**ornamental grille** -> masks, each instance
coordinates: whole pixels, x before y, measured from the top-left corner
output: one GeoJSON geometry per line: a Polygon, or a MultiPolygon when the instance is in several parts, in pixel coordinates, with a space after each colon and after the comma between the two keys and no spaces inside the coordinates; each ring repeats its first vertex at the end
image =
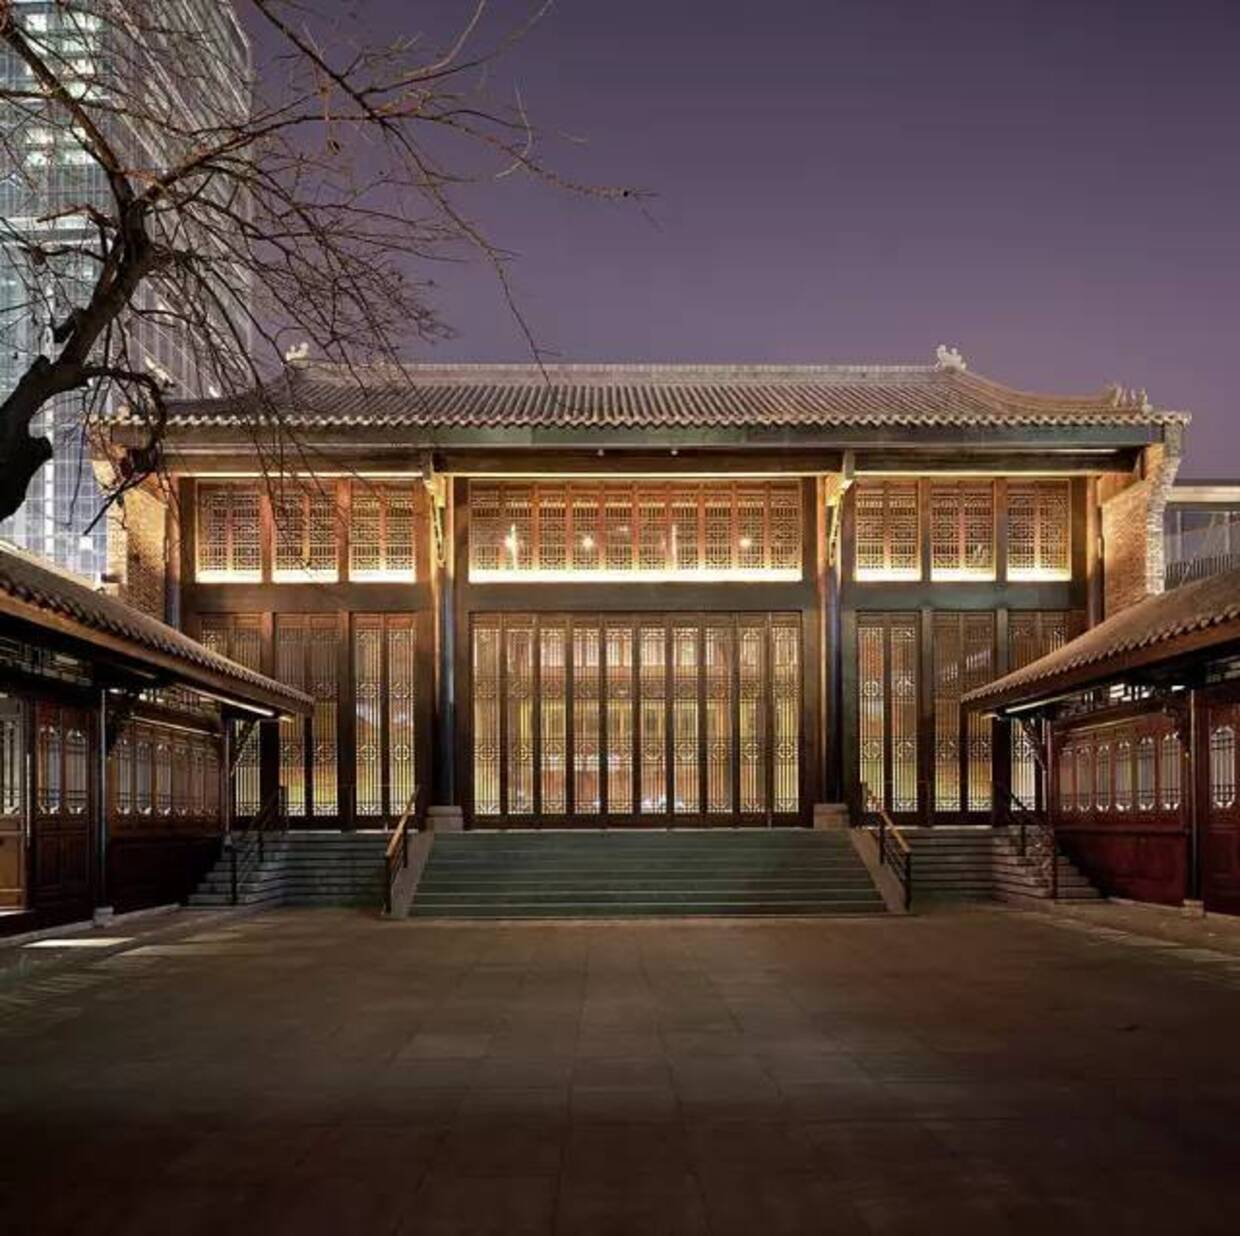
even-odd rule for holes
{"type": "MultiPolygon", "coordinates": [[[[1084,613],[1074,611],[1014,611],[1010,614],[1008,633],[1008,653],[1009,669],[1015,671],[1058,649],[1085,629],[1084,613]]],[[[1041,790],[1032,740],[1021,725],[1013,724],[1011,731],[1011,793],[1022,803],[1032,808],[1040,802],[1041,790]]]]}
{"type": "Polygon", "coordinates": [[[540,577],[661,578],[695,575],[699,578],[745,578],[767,576],[799,580],[802,566],[802,507],[800,483],[622,484],[555,484],[472,481],[469,492],[469,556],[471,581],[540,577]]]}
{"type": "Polygon", "coordinates": [[[855,578],[860,579],[889,578],[915,580],[921,577],[918,487],[916,482],[880,482],[864,481],[855,485],[855,578]]]}
{"type": "Polygon", "coordinates": [[[1213,807],[1224,809],[1234,807],[1236,800],[1236,740],[1234,728],[1228,724],[1211,729],[1209,744],[1209,776],[1210,802],[1213,807]]]}
{"type": "Polygon", "coordinates": [[[315,701],[310,719],[281,717],[279,772],[289,816],[335,816],[339,811],[337,777],[337,711],[339,660],[339,623],[337,615],[277,615],[275,621],[275,677],[286,685],[307,692],[315,701]]]}
{"type": "Polygon", "coordinates": [[[275,542],[273,559],[274,579],[278,581],[308,579],[332,582],[338,575],[337,552],[338,517],[334,485],[323,489],[286,489],[275,497],[272,504],[275,542]]]}
{"type": "Polygon", "coordinates": [[[25,762],[22,712],[17,700],[0,698],[0,817],[21,817],[24,809],[24,798],[25,762]]]}
{"type": "Polygon", "coordinates": [[[1008,578],[1016,579],[1070,578],[1070,489],[1068,480],[1052,481],[1009,483],[1007,490],[1008,530],[1008,578]]]}
{"type": "Polygon", "coordinates": [[[262,575],[260,492],[256,485],[245,483],[204,483],[197,486],[197,530],[196,577],[207,582],[224,579],[258,581],[262,575]]]}
{"type": "Polygon", "coordinates": [[[354,755],[356,810],[358,817],[397,817],[403,812],[416,784],[416,632],[413,614],[370,615],[358,614],[353,617],[354,755]]]}
{"type": "Polygon", "coordinates": [[[108,780],[111,814],[121,832],[141,830],[144,818],[163,818],[167,828],[179,821],[195,824],[214,823],[220,819],[220,787],[221,769],[218,737],[212,735],[177,731],[148,722],[127,721],[121,726],[109,756],[108,780]]]}
{"type": "MultiPolygon", "coordinates": [[[[263,672],[263,617],[256,614],[213,614],[201,616],[199,638],[204,646],[256,672],[263,672]]],[[[240,739],[241,725],[231,721],[235,770],[232,778],[234,814],[240,818],[256,814],[261,804],[259,773],[259,739],[257,726],[251,727],[239,752],[236,745],[240,739]]]]}
{"type": "Polygon", "coordinates": [[[936,812],[989,811],[991,804],[992,753],[992,720],[975,711],[965,714],[961,707],[961,695],[994,679],[995,632],[996,622],[994,613],[938,613],[933,615],[934,747],[934,808],[936,812]]]}
{"type": "Polygon", "coordinates": [[[931,576],[937,580],[972,579],[993,579],[995,574],[994,487],[992,483],[963,483],[936,483],[931,486],[931,576]]]}
{"type": "Polygon", "coordinates": [[[795,614],[640,615],[514,614],[476,616],[471,637],[472,696],[473,812],[476,818],[528,824],[550,821],[653,818],[687,824],[798,816],[801,798],[801,627],[795,614]]]}
{"type": "Polygon", "coordinates": [[[917,811],[920,804],[918,780],[918,715],[920,616],[912,613],[858,613],[858,734],[860,779],[889,812],[910,813],[917,811]]]}
{"type": "Polygon", "coordinates": [[[415,491],[408,487],[355,482],[351,489],[349,524],[349,578],[357,581],[380,580],[411,581],[416,578],[416,550],[415,491]]]}
{"type": "Polygon", "coordinates": [[[1065,732],[1060,740],[1053,803],[1058,816],[1076,816],[1084,826],[1122,825],[1134,815],[1149,818],[1161,817],[1177,821],[1182,801],[1184,748],[1172,718],[1160,712],[1126,721],[1065,732]]]}

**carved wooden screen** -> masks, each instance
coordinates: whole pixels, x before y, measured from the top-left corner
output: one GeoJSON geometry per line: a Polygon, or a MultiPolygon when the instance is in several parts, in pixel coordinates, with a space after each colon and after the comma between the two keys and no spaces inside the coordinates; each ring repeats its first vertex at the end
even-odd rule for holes
{"type": "Polygon", "coordinates": [[[340,639],[338,615],[279,615],[275,619],[275,676],[279,681],[310,694],[315,701],[311,718],[283,718],[280,723],[280,785],[285,789],[288,813],[292,816],[332,817],[338,815],[337,724],[340,639]]]}
{"type": "Polygon", "coordinates": [[[634,484],[494,482],[473,481],[470,485],[470,579],[479,581],[580,579],[584,577],[659,580],[680,577],[701,579],[800,578],[802,569],[802,506],[800,482],[676,483],[641,482],[634,484]]]}
{"type": "Polygon", "coordinates": [[[993,613],[936,613],[933,617],[934,745],[934,807],[935,813],[986,812],[991,807],[992,754],[992,721],[978,713],[963,713],[961,695],[994,679],[995,617],[993,613]]]}
{"type": "Polygon", "coordinates": [[[214,734],[183,732],[145,721],[127,721],[121,726],[108,757],[109,816],[117,833],[141,832],[157,826],[161,832],[189,827],[196,831],[220,821],[220,739],[214,734]]]}
{"type": "Polygon", "coordinates": [[[995,576],[994,487],[992,482],[956,482],[952,483],[934,483],[931,488],[931,575],[934,580],[990,580],[995,576]]]}
{"type": "Polygon", "coordinates": [[[416,684],[416,637],[415,616],[407,614],[373,615],[358,614],[353,617],[354,777],[357,816],[397,818],[403,811],[416,784],[415,688],[416,684]]]}
{"type": "MultiPolygon", "coordinates": [[[[213,614],[201,616],[199,638],[205,646],[254,671],[264,672],[263,641],[263,620],[260,615],[213,614]]],[[[246,817],[255,814],[260,806],[259,739],[257,726],[251,727],[240,751],[236,752],[235,745],[240,739],[240,726],[233,722],[233,736],[235,765],[232,779],[233,811],[237,817],[246,817]]]]}
{"type": "MultiPolygon", "coordinates": [[[[1008,633],[1009,670],[1017,670],[1059,648],[1085,629],[1085,615],[1078,611],[1014,611],[1010,614],[1008,633]]],[[[1020,725],[1013,723],[1011,733],[1011,762],[1010,785],[1012,794],[1021,802],[1032,808],[1041,801],[1041,790],[1033,745],[1028,734],[1020,725]]]]}
{"type": "Polygon", "coordinates": [[[858,613],[858,730],[859,778],[890,812],[909,814],[919,810],[918,741],[920,630],[919,616],[914,613],[858,613]]]}
{"type": "Polygon", "coordinates": [[[799,818],[801,803],[801,699],[800,624],[796,615],[538,615],[478,615],[472,631],[473,809],[476,817],[520,823],[714,823],[799,818]]]}
{"type": "Polygon", "coordinates": [[[862,481],[855,486],[855,578],[860,580],[875,579],[918,580],[921,576],[919,504],[917,483],[913,481],[862,481]]]}
{"type": "Polygon", "coordinates": [[[196,578],[201,582],[258,581],[262,576],[260,490],[257,484],[238,482],[199,482],[196,492],[197,521],[196,528],[196,578]]]}
{"type": "Polygon", "coordinates": [[[332,582],[338,577],[337,547],[339,519],[334,481],[319,482],[307,481],[302,485],[290,479],[272,501],[275,543],[273,558],[273,578],[279,582],[309,580],[332,582]]]}
{"type": "Polygon", "coordinates": [[[349,567],[350,579],[356,581],[413,581],[416,577],[416,495],[413,487],[369,482],[353,482],[350,500],[350,520],[349,567]]]}
{"type": "Polygon", "coordinates": [[[1070,484],[1066,479],[1032,482],[1010,482],[1007,488],[1008,534],[1008,578],[1014,580],[1065,579],[1071,576],[1070,547],[1070,529],[1071,517],[1070,484]]]}
{"type": "Polygon", "coordinates": [[[15,698],[0,694],[0,909],[23,909],[26,902],[26,755],[25,712],[22,704],[15,698]]]}
{"type": "Polygon", "coordinates": [[[1240,913],[1240,771],[1238,764],[1240,723],[1240,704],[1234,699],[1234,688],[1208,701],[1206,713],[1206,790],[1201,853],[1202,867],[1202,895],[1207,909],[1232,914],[1240,913]]]}
{"type": "Polygon", "coordinates": [[[35,743],[33,812],[34,878],[36,902],[75,899],[85,895],[90,887],[92,816],[96,805],[92,791],[97,775],[93,715],[86,709],[40,701],[35,708],[35,743]]]}

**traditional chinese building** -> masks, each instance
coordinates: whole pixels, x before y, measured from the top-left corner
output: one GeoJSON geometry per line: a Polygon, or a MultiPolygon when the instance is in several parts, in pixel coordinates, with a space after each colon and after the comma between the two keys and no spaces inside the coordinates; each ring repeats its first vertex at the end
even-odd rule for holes
{"type": "MultiPolygon", "coordinates": [[[[167,452],[175,502],[145,490],[132,493],[116,526],[110,578],[121,595],[234,660],[314,698],[312,714],[262,726],[241,751],[234,810],[244,817],[280,785],[299,827],[347,830],[394,819],[419,784],[437,821],[487,829],[806,826],[869,789],[899,823],[989,824],[1001,791],[1034,800],[1035,754],[1019,729],[961,708],[963,694],[1032,661],[1163,586],[1163,518],[1186,418],[1117,388],[1080,398],[1023,393],[969,372],[956,352],[940,348],[937,364],[916,366],[422,366],[356,371],[292,361],[276,393],[276,415],[247,400],[188,402],[172,407],[167,452]]],[[[120,423],[117,445],[142,434],[120,423]]]]}

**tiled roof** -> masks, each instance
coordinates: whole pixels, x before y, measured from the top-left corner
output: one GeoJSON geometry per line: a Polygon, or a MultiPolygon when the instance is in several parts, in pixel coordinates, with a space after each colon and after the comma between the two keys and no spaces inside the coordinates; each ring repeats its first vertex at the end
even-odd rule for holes
{"type": "Polygon", "coordinates": [[[1136,658],[1146,665],[1170,662],[1190,650],[1240,641],[1240,570],[1231,570],[1152,596],[1122,611],[1053,652],[963,697],[969,707],[1005,706],[1040,699],[1064,689],[1105,682],[1136,658]]]}
{"type": "Polygon", "coordinates": [[[254,424],[255,417],[297,428],[337,429],[350,427],[619,429],[624,428],[812,428],[842,426],[1038,426],[1127,425],[1185,419],[1180,414],[1154,411],[1142,395],[1113,388],[1094,396],[1060,397],[1019,392],[953,366],[585,365],[382,365],[351,368],[322,363],[294,361],[268,389],[266,403],[252,393],[229,399],[172,402],[169,428],[254,424]]]}
{"type": "Polygon", "coordinates": [[[152,660],[147,654],[176,663],[187,685],[212,685],[205,679],[220,680],[215,686],[228,686],[240,701],[278,707],[294,713],[307,712],[313,701],[301,692],[285,686],[212,651],[176,629],[133,608],[114,597],[95,591],[87,584],[12,547],[0,543],[0,617],[6,611],[2,603],[7,596],[20,604],[19,618],[38,625],[45,615],[48,629],[63,619],[67,634],[88,644],[97,642],[95,636],[109,636],[133,647],[126,650],[135,660],[152,660]]]}

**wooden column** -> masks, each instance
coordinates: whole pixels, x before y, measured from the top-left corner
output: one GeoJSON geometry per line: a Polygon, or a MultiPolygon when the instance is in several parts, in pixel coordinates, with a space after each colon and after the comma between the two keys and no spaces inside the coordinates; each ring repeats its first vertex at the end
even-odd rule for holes
{"type": "MultiPolygon", "coordinates": [[[[1007,795],[1011,788],[1011,768],[1012,724],[1010,720],[996,720],[992,721],[992,777],[994,784],[991,799],[991,826],[1003,823],[1006,812],[1007,795]]],[[[995,679],[1001,678],[1010,671],[1010,610],[1006,607],[999,607],[996,612],[995,633],[995,679]]]]}
{"type": "MultiPolygon", "coordinates": [[[[918,715],[918,748],[917,775],[919,799],[918,814],[921,823],[930,827],[934,822],[934,759],[935,755],[934,712],[934,636],[933,607],[923,604],[920,608],[920,637],[918,715]]],[[[918,524],[921,585],[930,588],[932,575],[931,512],[931,482],[925,478],[918,482],[918,524]]]]}
{"type": "Polygon", "coordinates": [[[435,657],[432,753],[432,802],[438,805],[459,805],[457,772],[459,756],[456,739],[457,724],[456,711],[458,599],[455,576],[459,569],[467,569],[467,550],[459,539],[467,534],[467,518],[458,519],[457,482],[445,477],[445,503],[442,511],[443,563],[439,562],[432,546],[432,595],[435,657]]]}
{"type": "Polygon", "coordinates": [[[1187,766],[1187,776],[1182,779],[1184,812],[1187,829],[1186,899],[1200,901],[1203,895],[1201,840],[1209,801],[1209,727],[1203,691],[1194,687],[1189,693],[1188,727],[1183,745],[1187,766]]]}

